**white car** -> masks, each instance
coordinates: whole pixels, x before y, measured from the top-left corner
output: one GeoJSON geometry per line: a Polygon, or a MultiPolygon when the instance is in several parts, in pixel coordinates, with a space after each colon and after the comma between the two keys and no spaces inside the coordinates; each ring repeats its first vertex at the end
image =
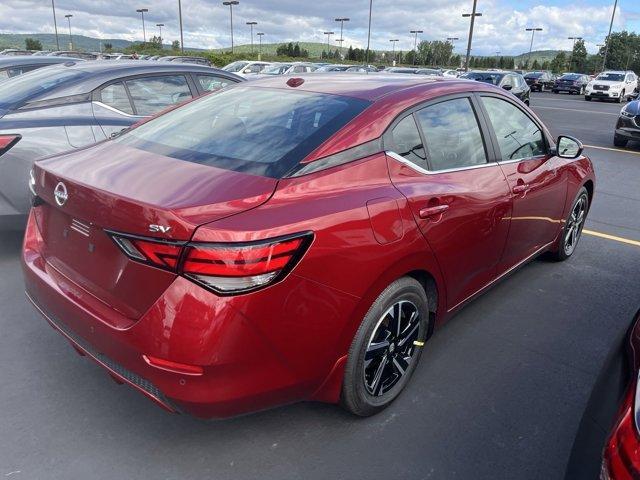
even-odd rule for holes
{"type": "Polygon", "coordinates": [[[585,100],[589,101],[593,98],[606,99],[613,99],[620,103],[624,99],[633,94],[638,86],[638,78],[634,72],[630,71],[605,71],[599,75],[587,85],[585,92],[585,100]]]}
{"type": "Polygon", "coordinates": [[[459,76],[459,72],[456,70],[446,69],[442,71],[443,76],[446,77],[452,78],[456,78],[459,76]]]}
{"type": "Polygon", "coordinates": [[[273,65],[269,62],[257,61],[236,61],[229,64],[222,68],[223,70],[237,74],[244,77],[244,76],[257,74],[261,72],[268,66],[273,65]]]}

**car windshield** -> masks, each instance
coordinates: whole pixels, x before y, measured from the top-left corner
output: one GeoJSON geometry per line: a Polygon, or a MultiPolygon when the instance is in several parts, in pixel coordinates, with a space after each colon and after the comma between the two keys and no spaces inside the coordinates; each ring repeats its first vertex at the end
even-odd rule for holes
{"type": "Polygon", "coordinates": [[[614,73],[601,73],[597,78],[597,80],[608,81],[620,82],[624,80],[625,76],[624,74],[614,73]]]}
{"type": "Polygon", "coordinates": [[[464,78],[497,85],[499,84],[504,75],[503,73],[487,72],[469,72],[461,77],[464,78]]]}
{"type": "Polygon", "coordinates": [[[526,78],[532,78],[536,79],[542,77],[543,75],[543,73],[539,72],[535,72],[533,73],[529,73],[524,76],[526,78]]]}
{"type": "Polygon", "coordinates": [[[581,76],[578,74],[565,74],[559,79],[562,80],[578,80],[581,76]]]}
{"type": "Polygon", "coordinates": [[[240,72],[243,68],[249,64],[249,62],[245,61],[236,61],[224,67],[223,66],[223,70],[231,72],[240,72]]]}
{"type": "Polygon", "coordinates": [[[0,108],[7,108],[19,105],[38,95],[49,91],[61,84],[71,82],[86,77],[88,73],[78,70],[70,69],[64,66],[58,67],[50,67],[37,69],[11,79],[0,84],[0,108]]]}
{"type": "Polygon", "coordinates": [[[280,178],[298,164],[303,158],[367,107],[370,102],[350,97],[264,88],[234,87],[208,96],[165,114],[136,128],[114,140],[135,148],[186,161],[252,174],[280,178]]]}

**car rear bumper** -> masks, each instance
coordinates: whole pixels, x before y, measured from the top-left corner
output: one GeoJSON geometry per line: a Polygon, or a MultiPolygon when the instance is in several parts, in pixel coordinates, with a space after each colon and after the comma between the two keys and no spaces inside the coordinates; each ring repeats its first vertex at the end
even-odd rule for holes
{"type": "Polygon", "coordinates": [[[616,125],[615,134],[626,139],[640,141],[640,116],[632,117],[627,117],[621,115],[618,120],[616,125]]]}
{"type": "MultiPolygon", "coordinates": [[[[220,298],[179,276],[158,300],[139,320],[127,322],[123,317],[54,269],[40,253],[42,240],[31,216],[25,233],[22,260],[27,296],[52,326],[68,339],[78,352],[94,360],[118,381],[132,386],[167,410],[174,412],[182,411],[203,418],[228,417],[296,401],[316,398],[315,394],[327,378],[341,355],[332,351],[330,334],[326,344],[316,335],[316,345],[294,345],[291,352],[285,349],[296,337],[295,327],[301,327],[300,300],[296,301],[291,313],[285,301],[280,311],[269,311],[259,304],[260,316],[274,322],[283,321],[290,330],[282,345],[271,339],[271,332],[264,332],[259,322],[252,322],[247,315],[258,315],[247,301],[247,296],[220,298]],[[202,375],[193,375],[164,370],[149,365],[144,359],[145,355],[180,363],[202,367],[202,375]],[[325,354],[321,361],[316,357],[306,359],[305,355],[316,348],[325,354]]],[[[313,290],[328,307],[303,321],[314,322],[325,330],[331,311],[335,312],[336,304],[323,297],[323,287],[302,285],[306,280],[293,277],[286,289],[296,293],[300,288],[313,290]]],[[[299,338],[305,338],[306,334],[299,330],[299,338]]],[[[312,311],[318,304],[308,305],[312,311]]]]}

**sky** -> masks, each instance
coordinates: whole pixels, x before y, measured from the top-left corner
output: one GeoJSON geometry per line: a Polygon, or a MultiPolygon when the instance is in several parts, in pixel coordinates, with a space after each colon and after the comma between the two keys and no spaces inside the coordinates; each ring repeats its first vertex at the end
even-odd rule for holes
{"type": "MultiPolygon", "coordinates": [[[[535,34],[534,50],[572,48],[571,36],[584,37],[588,51],[595,53],[607,34],[614,0],[478,0],[477,11],[484,14],[476,20],[472,55],[512,55],[528,51],[532,35],[524,29],[528,27],[540,27],[544,30],[535,34]]],[[[335,47],[341,26],[333,19],[337,17],[349,17],[350,21],[344,24],[344,46],[366,47],[369,0],[325,0],[321,1],[289,0],[240,0],[240,4],[234,8],[234,43],[241,44],[250,42],[248,21],[258,21],[254,31],[264,32],[263,42],[270,43],[305,41],[326,42],[325,30],[337,32],[330,41],[335,47]]],[[[158,33],[156,23],[164,23],[163,36],[165,43],[179,39],[178,0],[55,0],[59,33],[69,34],[64,14],[72,14],[72,33],[99,38],[120,38],[130,40],[142,40],[142,23],[137,8],[149,8],[144,20],[148,37],[158,33]]],[[[414,39],[409,30],[424,30],[418,40],[443,40],[450,36],[460,38],[455,44],[456,53],[466,50],[469,22],[461,15],[472,10],[472,0],[373,0],[371,47],[378,50],[391,48],[390,39],[399,38],[396,48],[402,50],[412,49],[414,39]]],[[[221,48],[230,46],[229,8],[222,5],[222,0],[182,0],[183,23],[185,47],[221,48]]],[[[53,18],[50,0],[2,0],[0,4],[0,33],[53,33],[53,18]]],[[[640,31],[640,0],[619,0],[613,30],[640,31]]]]}

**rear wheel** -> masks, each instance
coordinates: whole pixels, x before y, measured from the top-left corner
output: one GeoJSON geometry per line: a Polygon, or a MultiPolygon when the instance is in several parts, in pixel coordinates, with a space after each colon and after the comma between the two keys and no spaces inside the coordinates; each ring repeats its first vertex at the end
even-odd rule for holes
{"type": "Polygon", "coordinates": [[[551,91],[555,94],[557,94],[560,92],[558,90],[554,89],[551,91]]]}
{"type": "Polygon", "coordinates": [[[578,193],[567,218],[558,241],[557,250],[554,254],[555,261],[564,261],[573,255],[580,239],[589,208],[589,196],[585,187],[582,187],[578,193]]]}
{"type": "Polygon", "coordinates": [[[429,301],[420,283],[412,278],[404,277],[394,282],[385,289],[375,301],[364,318],[356,334],[349,351],[342,390],[341,403],[344,408],[355,415],[370,416],[387,407],[401,392],[408,382],[418,363],[428,331],[429,313],[429,301]]]}
{"type": "Polygon", "coordinates": [[[591,101],[593,99],[589,96],[585,96],[585,100],[587,101],[591,101]]]}
{"type": "Polygon", "coordinates": [[[617,147],[626,147],[628,142],[628,140],[620,135],[614,134],[614,145],[617,147]]]}
{"type": "Polygon", "coordinates": [[[625,96],[625,91],[623,90],[620,95],[616,100],[616,103],[622,103],[623,100],[626,95],[625,96]]]}

